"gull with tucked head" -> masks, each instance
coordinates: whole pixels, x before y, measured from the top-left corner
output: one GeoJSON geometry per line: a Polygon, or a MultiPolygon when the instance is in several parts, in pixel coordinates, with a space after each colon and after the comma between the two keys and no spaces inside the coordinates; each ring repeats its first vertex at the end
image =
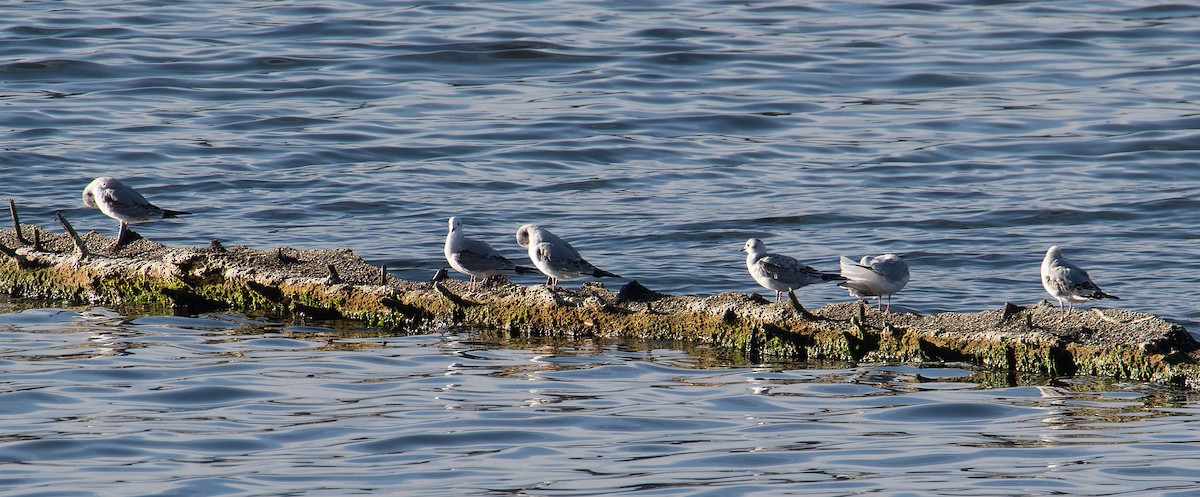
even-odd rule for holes
{"type": "Polygon", "coordinates": [[[165,218],[173,218],[190,212],[163,209],[150,203],[137,191],[114,178],[105,176],[94,179],[84,190],[82,196],[83,203],[88,207],[98,209],[107,216],[120,222],[117,239],[111,248],[116,248],[126,243],[130,232],[127,224],[165,218]]]}
{"type": "Polygon", "coordinates": [[[848,289],[850,296],[859,297],[879,296],[878,309],[884,311],[882,300],[885,294],[888,298],[887,312],[890,312],[891,295],[896,293],[905,287],[910,277],[909,268],[906,262],[900,257],[894,254],[884,254],[876,257],[865,256],[857,263],[844,256],[840,258],[840,271],[842,276],[846,277],[847,281],[839,283],[840,287],[848,289]]]}
{"type": "Polygon", "coordinates": [[[559,280],[583,277],[608,277],[621,278],[618,275],[598,268],[584,259],[574,247],[547,230],[531,223],[520,226],[516,233],[516,240],[519,245],[526,248],[530,259],[539,270],[548,276],[547,284],[553,289],[559,280]]]}
{"type": "Polygon", "coordinates": [[[1068,262],[1062,254],[1059,246],[1051,246],[1047,251],[1041,265],[1041,279],[1043,286],[1048,293],[1059,302],[1063,317],[1073,309],[1073,304],[1108,298],[1119,300],[1119,297],[1103,292],[1098,285],[1093,282],[1086,271],[1068,262]],[[1064,312],[1064,303],[1066,307],[1064,312]]]}

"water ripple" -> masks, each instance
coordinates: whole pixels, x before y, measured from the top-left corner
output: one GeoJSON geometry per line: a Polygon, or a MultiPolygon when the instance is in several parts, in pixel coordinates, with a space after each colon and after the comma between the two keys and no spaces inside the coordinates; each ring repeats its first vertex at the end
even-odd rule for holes
{"type": "Polygon", "coordinates": [[[15,469],[0,472],[6,495],[36,495],[68,487],[81,496],[121,494],[330,495],[358,492],[439,494],[478,495],[507,492],[607,495],[668,491],[730,493],[752,488],[764,494],[906,491],[945,496],[949,487],[993,494],[1008,483],[1036,478],[1037,488],[1139,492],[1193,483],[1184,460],[1195,451],[1195,399],[1073,380],[1061,387],[1033,386],[981,389],[980,382],[1007,384],[1004,376],[945,367],[889,366],[757,367],[679,351],[678,344],[627,342],[531,343],[516,349],[466,334],[380,337],[377,330],[338,330],[311,325],[286,325],[240,315],[123,317],[108,310],[31,309],[0,314],[5,375],[0,381],[0,408],[5,414],[0,459],[15,469]],[[104,352],[125,346],[123,355],[104,352]]]}

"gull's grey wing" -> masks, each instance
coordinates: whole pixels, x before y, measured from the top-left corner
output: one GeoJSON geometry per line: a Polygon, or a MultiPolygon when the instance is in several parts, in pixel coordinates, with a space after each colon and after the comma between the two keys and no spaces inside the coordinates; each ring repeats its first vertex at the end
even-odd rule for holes
{"type": "Polygon", "coordinates": [[[141,218],[148,218],[162,215],[163,210],[147,201],[139,192],[123,184],[118,183],[111,188],[104,189],[100,192],[103,196],[110,208],[120,216],[136,219],[141,218]]]}
{"type": "Polygon", "coordinates": [[[542,230],[540,234],[541,240],[539,247],[539,253],[544,261],[551,262],[556,266],[571,271],[579,271],[583,269],[581,263],[586,264],[579,252],[572,246],[568,243],[547,230],[542,230]]]}
{"type": "Polygon", "coordinates": [[[554,259],[562,261],[569,260],[583,260],[582,256],[575,248],[565,241],[550,232],[543,230],[541,234],[541,241],[549,245],[549,256],[554,259]]]}
{"type": "Polygon", "coordinates": [[[758,260],[764,270],[771,278],[789,285],[795,284],[803,285],[822,280],[822,273],[814,268],[805,265],[790,256],[775,254],[770,254],[758,260]]]}
{"type": "Polygon", "coordinates": [[[1065,280],[1072,286],[1076,286],[1085,285],[1091,283],[1090,275],[1083,269],[1068,263],[1064,263],[1057,266],[1063,272],[1065,280]]]}
{"type": "Polygon", "coordinates": [[[464,267],[475,271],[512,270],[516,267],[513,262],[503,256],[486,242],[472,239],[464,239],[462,249],[455,253],[458,263],[464,267]]]}
{"type": "Polygon", "coordinates": [[[1063,264],[1052,269],[1052,273],[1060,273],[1067,292],[1082,298],[1097,299],[1105,295],[1098,286],[1090,278],[1087,272],[1083,269],[1070,264],[1063,264]]]}
{"type": "Polygon", "coordinates": [[[882,256],[871,259],[870,269],[874,272],[891,280],[897,281],[908,278],[910,274],[907,263],[901,258],[893,256],[882,256]]]}
{"type": "Polygon", "coordinates": [[[552,267],[561,271],[575,273],[592,273],[595,269],[582,258],[574,248],[559,239],[549,240],[544,240],[537,245],[537,253],[540,260],[552,267]]]}
{"type": "Polygon", "coordinates": [[[1058,293],[1063,296],[1072,295],[1086,298],[1091,292],[1086,289],[1090,286],[1095,287],[1094,283],[1091,282],[1086,272],[1079,268],[1056,264],[1049,267],[1044,277],[1045,277],[1049,285],[1057,289],[1058,293]]]}

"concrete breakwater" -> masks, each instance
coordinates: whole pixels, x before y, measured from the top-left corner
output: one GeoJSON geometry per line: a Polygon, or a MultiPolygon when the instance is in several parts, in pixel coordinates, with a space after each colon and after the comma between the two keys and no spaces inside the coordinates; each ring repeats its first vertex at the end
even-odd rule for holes
{"type": "Polygon", "coordinates": [[[632,281],[615,292],[594,281],[576,289],[521,286],[496,277],[472,292],[466,280],[408,281],[395,278],[384,269],[367,263],[347,249],[311,250],[281,247],[264,251],[243,246],[171,247],[141,238],[114,250],[112,239],[93,232],[80,236],[62,219],[65,235],[27,224],[0,232],[0,287],[12,298],[46,299],[109,305],[150,305],[197,311],[224,309],[306,315],[318,319],[351,318],[373,326],[411,332],[458,326],[487,328],[515,336],[552,334],[567,337],[625,337],[690,341],[734,349],[752,360],[839,360],[859,362],[965,362],[989,369],[1057,375],[1086,375],[1157,383],[1192,390],[1200,390],[1200,345],[1185,328],[1152,315],[1122,310],[1078,309],[1063,319],[1047,301],[1024,307],[1006,303],[1003,308],[975,313],[881,314],[872,306],[852,302],[830,305],[809,312],[795,301],[771,302],[757,295],[726,293],[704,297],[661,294],[632,281]]]}

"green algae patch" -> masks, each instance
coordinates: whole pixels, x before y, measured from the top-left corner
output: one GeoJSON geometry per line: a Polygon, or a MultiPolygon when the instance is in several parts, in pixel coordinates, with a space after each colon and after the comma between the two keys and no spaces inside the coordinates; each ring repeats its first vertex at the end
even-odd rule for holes
{"type": "Polygon", "coordinates": [[[512,340],[541,337],[581,341],[603,338],[639,339],[699,345],[753,362],[838,361],[849,363],[957,363],[999,372],[1055,376],[1083,375],[1158,383],[1193,390],[1200,389],[1199,343],[1183,327],[1150,315],[1115,309],[1076,311],[1065,317],[1046,302],[976,313],[884,314],[857,301],[834,304],[809,312],[794,302],[770,302],[758,295],[727,293],[703,297],[656,293],[634,281],[614,292],[594,281],[574,289],[516,285],[501,278],[490,279],[474,290],[464,281],[417,282],[400,280],[362,260],[350,250],[308,250],[289,247],[261,250],[241,246],[169,247],[141,238],[114,251],[108,248],[113,240],[92,232],[80,237],[87,250],[83,257],[69,237],[26,226],[25,233],[38,232],[38,245],[18,238],[12,229],[0,233],[0,285],[11,297],[106,305],[132,305],[201,311],[226,309],[319,319],[352,319],[389,332],[427,332],[456,326],[492,330],[512,340]]]}

